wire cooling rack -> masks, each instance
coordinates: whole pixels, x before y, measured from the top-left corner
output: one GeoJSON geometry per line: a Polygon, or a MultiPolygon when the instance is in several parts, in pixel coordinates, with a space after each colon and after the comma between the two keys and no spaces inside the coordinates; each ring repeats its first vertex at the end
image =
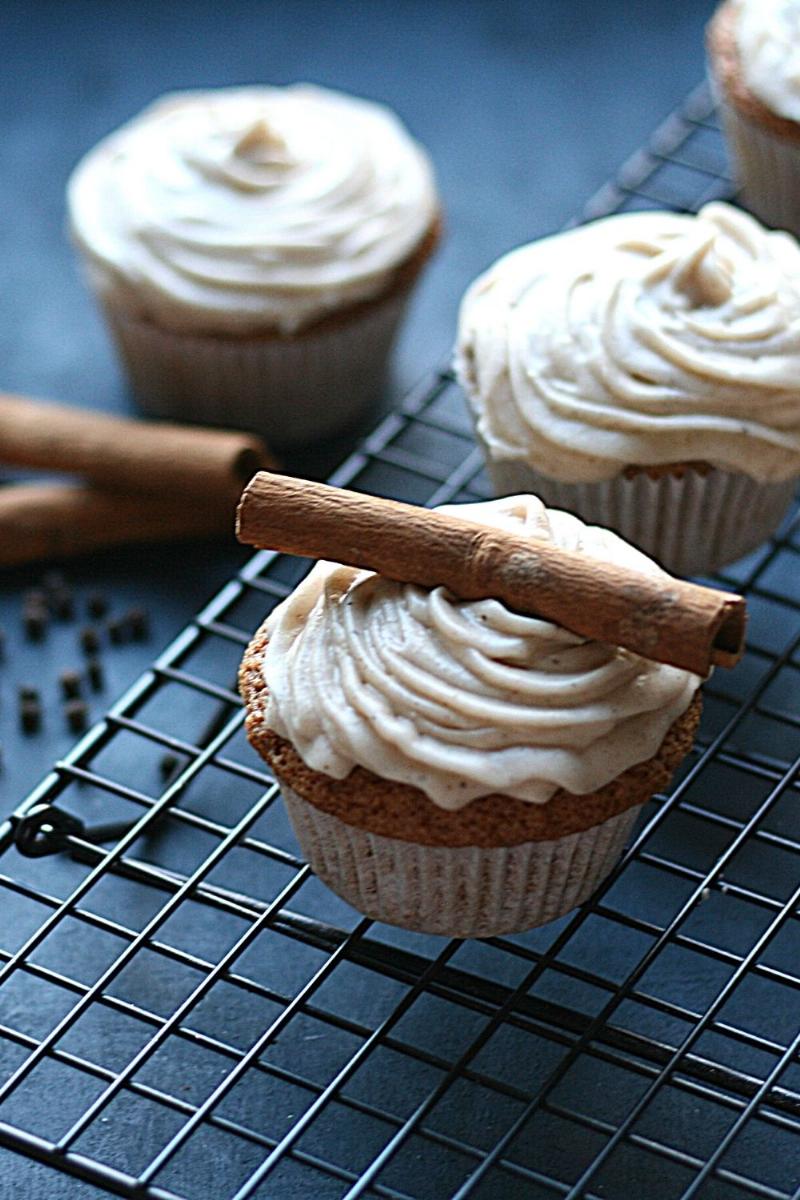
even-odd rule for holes
{"type": "MultiPolygon", "coordinates": [[[[0,829],[0,1144],[125,1197],[202,1200],[379,1196],[399,1200],[571,1197],[730,1200],[743,1195],[783,1200],[800,1197],[800,964],[798,798],[800,659],[800,531],[790,518],[775,539],[722,578],[748,596],[751,618],[748,654],[734,673],[719,673],[707,688],[701,737],[668,797],[656,796],[620,866],[587,906],[547,927],[515,937],[456,943],[407,933],[364,920],[320,885],[302,861],[270,776],[246,745],[234,682],[237,660],[255,627],[308,565],[274,554],[258,554],[0,829]]],[[[457,386],[443,373],[410,397],[336,474],[333,482],[420,503],[472,500],[488,493],[457,386]]],[[[709,96],[700,90],[587,208],[585,217],[645,206],[694,208],[731,190],[709,96]]]]}

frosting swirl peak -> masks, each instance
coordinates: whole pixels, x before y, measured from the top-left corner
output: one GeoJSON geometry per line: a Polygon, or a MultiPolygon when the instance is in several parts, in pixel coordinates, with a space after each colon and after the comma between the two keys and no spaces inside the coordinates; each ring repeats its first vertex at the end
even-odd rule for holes
{"type": "Polygon", "coordinates": [[[727,205],[714,202],[694,216],[667,212],[646,212],[614,216],[511,251],[471,285],[462,304],[455,364],[474,410],[480,432],[495,459],[521,459],[546,476],[569,482],[592,482],[613,477],[626,467],[704,460],[720,468],[743,472],[762,482],[779,481],[800,473],[800,247],[788,234],[767,232],[751,217],[727,205]]]}
{"type": "MultiPolygon", "coordinates": [[[[657,752],[672,722],[687,709],[700,680],[689,672],[652,662],[616,647],[588,641],[546,621],[514,613],[497,600],[461,601],[440,588],[429,591],[341,565],[321,562],[268,618],[264,673],[269,692],[266,723],[290,742],[310,768],[341,779],[357,764],[383,777],[416,786],[443,809],[458,809],[479,796],[498,793],[542,804],[561,786],[574,794],[589,793],[657,752]]],[[[442,510],[626,565],[635,570],[662,573],[653,562],[608,530],[587,526],[569,514],[548,509],[535,497],[522,496],[442,510]]]]}

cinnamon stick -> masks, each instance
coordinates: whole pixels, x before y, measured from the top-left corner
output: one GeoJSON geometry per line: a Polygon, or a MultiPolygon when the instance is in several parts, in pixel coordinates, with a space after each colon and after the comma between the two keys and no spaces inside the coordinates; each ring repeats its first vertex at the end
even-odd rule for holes
{"type": "Polygon", "coordinates": [[[149,496],[99,489],[86,485],[20,483],[0,487],[0,567],[18,565],[43,559],[71,557],[110,547],[131,543],[142,543],[221,535],[230,531],[230,508],[216,503],[158,499],[149,496]]]}
{"type": "Polygon", "coordinates": [[[148,422],[0,393],[0,462],[12,466],[76,473],[104,487],[126,491],[204,497],[218,496],[233,503],[245,482],[261,467],[274,465],[263,441],[252,434],[157,422],[148,422]]]}
{"type": "Polygon", "coordinates": [[[259,472],[244,491],[237,514],[237,537],[246,544],[371,569],[389,578],[428,587],[443,586],[462,599],[497,598],[515,610],[544,617],[581,636],[624,647],[643,656],[705,675],[713,665],[733,666],[742,655],[746,612],[743,597],[667,577],[638,573],[604,561],[453,516],[303,480],[259,472]]]}

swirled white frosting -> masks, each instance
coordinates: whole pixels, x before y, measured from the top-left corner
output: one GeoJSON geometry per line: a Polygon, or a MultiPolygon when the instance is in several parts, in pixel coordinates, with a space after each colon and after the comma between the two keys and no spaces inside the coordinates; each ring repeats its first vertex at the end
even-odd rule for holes
{"type": "Polygon", "coordinates": [[[371,102],[309,85],[283,88],[251,87],[180,93],[164,97],[94,147],[75,168],[67,191],[72,234],[88,259],[93,280],[103,294],[118,295],[171,328],[215,332],[276,328],[290,333],[337,308],[378,295],[397,266],[414,251],[435,219],[437,204],[431,165],[425,153],[388,109],[371,102]]]}
{"type": "MultiPolygon", "coordinates": [[[[380,776],[419,787],[440,807],[456,810],[480,795],[499,793],[536,803],[545,802],[559,787],[575,794],[589,793],[657,752],[671,724],[688,706],[701,680],[688,672],[649,661],[624,650],[581,638],[549,622],[516,614],[496,600],[460,601],[441,588],[429,591],[335,564],[321,561],[270,617],[263,669],[268,688],[267,725],[290,742],[308,766],[338,780],[358,764],[380,776]]],[[[586,525],[566,512],[549,510],[534,496],[519,496],[481,504],[448,507],[441,510],[621,564],[642,572],[663,573],[652,561],[610,531],[586,525]]]]}
{"type": "Polygon", "coordinates": [[[735,14],[735,37],[744,81],[754,95],[776,114],[800,122],[800,0],[734,0],[735,14]]]}
{"type": "Polygon", "coordinates": [[[568,482],[596,481],[613,477],[627,466],[703,461],[765,481],[780,481],[800,473],[800,247],[789,234],[767,232],[752,218],[725,204],[713,203],[694,216],[664,212],[644,212],[611,217],[511,251],[471,285],[462,303],[455,366],[476,415],[478,428],[493,458],[522,460],[549,477],[568,482]]]}

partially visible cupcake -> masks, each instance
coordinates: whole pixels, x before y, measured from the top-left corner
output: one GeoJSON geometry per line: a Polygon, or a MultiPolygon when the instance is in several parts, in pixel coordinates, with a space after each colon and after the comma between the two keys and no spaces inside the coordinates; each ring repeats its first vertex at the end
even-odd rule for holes
{"type": "MultiPolygon", "coordinates": [[[[244,655],[240,676],[249,740],[276,773],[301,848],[318,875],[337,893],[370,917],[409,928],[449,936],[482,937],[522,930],[556,918],[588,898],[616,863],[644,801],[663,788],[691,746],[699,715],[699,677],[605,644],[588,641],[548,622],[514,613],[497,600],[461,601],[440,588],[431,591],[322,561],[264,623],[244,655]]],[[[521,496],[443,511],[647,572],[660,573],[656,565],[608,531],[585,526],[569,514],[547,510],[536,497],[521,496]]]]}
{"type": "Polygon", "coordinates": [[[800,247],[789,234],[766,232],[752,217],[717,202],[695,216],[661,211],[616,215],[522,247],[503,257],[470,286],[461,305],[455,368],[469,400],[496,494],[533,491],[548,503],[613,529],[677,575],[711,571],[751,551],[773,532],[791,501],[800,471],[800,247]]]}
{"type": "Polygon", "coordinates": [[[147,412],[172,418],[255,429],[277,446],[327,436],[349,425],[380,393],[392,344],[412,286],[438,241],[440,215],[432,168],[427,155],[388,109],[369,101],[309,85],[249,87],[180,93],[164,97],[95,146],[75,168],[67,188],[70,229],[125,363],[136,398],[147,412]]]}
{"type": "Polygon", "coordinates": [[[765,224],[800,234],[800,2],[796,0],[724,0],[708,25],[707,44],[710,74],[717,93],[734,172],[742,188],[742,202],[765,224]]]}

